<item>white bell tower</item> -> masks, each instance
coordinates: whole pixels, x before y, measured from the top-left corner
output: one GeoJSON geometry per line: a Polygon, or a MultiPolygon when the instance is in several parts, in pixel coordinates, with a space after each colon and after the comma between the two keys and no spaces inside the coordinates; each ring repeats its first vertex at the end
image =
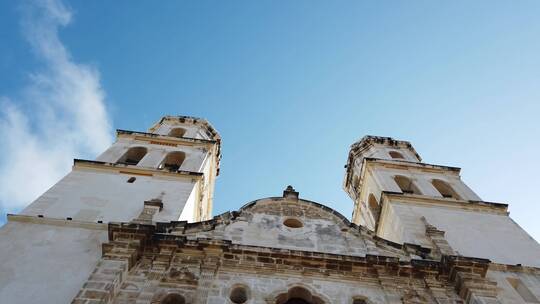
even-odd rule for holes
{"type": "Polygon", "coordinates": [[[220,136],[206,120],[192,117],[178,116],[165,116],[146,132],[118,130],[116,142],[95,160],[75,160],[72,171],[17,215],[8,215],[8,221],[0,230],[0,256],[2,260],[0,267],[0,299],[6,303],[70,303],[101,257],[101,245],[107,241],[107,224],[111,222],[130,222],[140,224],[176,221],[203,221],[211,218],[214,183],[219,171],[220,151],[220,136]]]}
{"type": "Polygon", "coordinates": [[[482,201],[460,178],[460,168],[424,163],[421,158],[409,142],[397,140],[387,137],[366,136],[351,146],[346,169],[344,188],[354,202],[352,222],[365,226],[374,231],[379,237],[402,244],[407,243],[428,247],[445,254],[455,254],[473,257],[486,257],[497,263],[540,266],[540,245],[510,218],[506,204],[482,201]]]}
{"type": "Polygon", "coordinates": [[[161,206],[151,219],[155,221],[199,221],[209,219],[211,215],[214,182],[218,172],[220,153],[220,139],[218,134],[205,120],[188,117],[173,117],[167,116],[149,129],[149,133],[117,130],[117,141],[94,161],[76,159],[71,172],[29,206],[22,211],[22,215],[61,219],[70,218],[75,221],[102,222],[120,221],[127,222],[137,218],[148,204],[157,204],[161,206]]]}

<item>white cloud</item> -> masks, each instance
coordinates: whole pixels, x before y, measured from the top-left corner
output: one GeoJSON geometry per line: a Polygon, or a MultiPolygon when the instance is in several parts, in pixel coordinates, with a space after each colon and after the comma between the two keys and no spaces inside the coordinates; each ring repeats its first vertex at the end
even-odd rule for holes
{"type": "Polygon", "coordinates": [[[74,157],[88,157],[104,151],[112,141],[112,132],[104,101],[105,95],[101,87],[98,72],[90,66],[74,62],[58,35],[59,28],[70,23],[72,14],[59,0],[40,0],[27,3],[23,8],[22,28],[25,36],[35,52],[36,56],[42,59],[43,65],[39,70],[31,74],[27,86],[21,89],[21,96],[14,99],[6,96],[0,97],[0,143],[2,150],[0,161],[0,210],[11,212],[24,207],[50,187],[69,171],[74,157]]]}

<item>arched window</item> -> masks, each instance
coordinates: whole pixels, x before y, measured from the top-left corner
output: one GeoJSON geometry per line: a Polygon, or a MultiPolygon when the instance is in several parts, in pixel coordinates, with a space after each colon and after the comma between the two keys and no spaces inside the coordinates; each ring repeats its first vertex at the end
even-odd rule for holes
{"type": "Polygon", "coordinates": [[[403,193],[414,194],[422,194],[419,190],[414,184],[411,179],[408,178],[404,176],[402,176],[398,175],[393,178],[403,193]]]}
{"type": "Polygon", "coordinates": [[[177,127],[179,128],[175,128],[171,129],[168,135],[168,136],[175,137],[183,137],[185,135],[186,131],[186,129],[177,127]]]}
{"type": "Polygon", "coordinates": [[[167,154],[167,155],[160,166],[159,165],[159,169],[165,169],[171,171],[178,171],[180,168],[185,159],[185,152],[176,151],[175,152],[171,152],[167,154]]]}
{"type": "Polygon", "coordinates": [[[368,198],[368,207],[373,217],[376,222],[378,220],[379,212],[379,204],[377,200],[373,194],[370,194],[368,198]]]}
{"type": "Polygon", "coordinates": [[[354,189],[358,189],[360,182],[359,178],[356,174],[354,175],[353,176],[352,185],[354,189]]]}
{"type": "Polygon", "coordinates": [[[367,304],[366,299],[364,298],[354,298],[352,304],[367,304]]]}
{"type": "Polygon", "coordinates": [[[279,295],[276,299],[276,304],[324,304],[324,301],[320,298],[314,295],[308,290],[302,287],[292,287],[289,291],[279,295]]]}
{"type": "Polygon", "coordinates": [[[432,179],[432,184],[438,191],[443,197],[448,198],[460,199],[460,197],[459,196],[447,182],[437,179],[432,179]]]}
{"type": "Polygon", "coordinates": [[[119,163],[129,165],[137,165],[140,161],[146,154],[148,150],[144,147],[133,147],[128,149],[128,151],[116,162],[119,163]]]}
{"type": "Polygon", "coordinates": [[[174,293],[166,296],[160,303],[161,304],[185,304],[185,299],[182,295],[175,293],[174,293]]]}
{"type": "Polygon", "coordinates": [[[286,300],[288,301],[284,303],[286,304],[310,304],[310,303],[300,298],[290,298],[292,299],[286,300]]]}
{"type": "Polygon", "coordinates": [[[390,151],[389,154],[393,159],[404,159],[404,157],[400,152],[394,151],[390,151]]]}

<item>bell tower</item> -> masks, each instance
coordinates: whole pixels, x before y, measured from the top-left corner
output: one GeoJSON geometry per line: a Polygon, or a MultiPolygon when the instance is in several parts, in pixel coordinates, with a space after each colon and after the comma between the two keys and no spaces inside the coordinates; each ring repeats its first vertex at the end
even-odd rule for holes
{"type": "Polygon", "coordinates": [[[116,141],[95,160],[74,159],[72,171],[39,197],[19,214],[8,215],[8,221],[0,230],[0,254],[2,261],[0,268],[0,298],[7,303],[25,303],[37,301],[41,303],[69,303],[89,276],[101,257],[103,244],[108,240],[107,224],[114,222],[121,222],[139,225],[175,221],[203,221],[211,218],[214,184],[219,171],[220,153],[220,136],[206,120],[192,117],[180,116],[165,116],[146,132],[118,130],[116,141]]]}
{"type": "Polygon", "coordinates": [[[120,221],[125,222],[138,218],[148,205],[159,205],[158,211],[152,217],[152,221],[170,221],[185,220],[191,222],[209,219],[211,215],[214,184],[218,172],[220,153],[220,138],[216,131],[205,120],[189,117],[178,117],[166,116],[150,128],[148,133],[122,130],[117,130],[117,140],[94,161],[76,159],[71,172],[24,210],[21,215],[39,216],[63,219],[70,218],[75,221],[102,222],[120,221]]]}
{"type": "Polygon", "coordinates": [[[354,203],[352,222],[365,226],[374,231],[379,237],[403,244],[407,243],[420,245],[442,253],[479,257],[487,257],[496,263],[515,264],[520,263],[531,266],[540,266],[540,245],[510,218],[507,204],[484,201],[461,180],[460,168],[424,163],[420,156],[409,142],[386,137],[366,136],[351,146],[347,163],[344,184],[344,188],[354,203]]]}

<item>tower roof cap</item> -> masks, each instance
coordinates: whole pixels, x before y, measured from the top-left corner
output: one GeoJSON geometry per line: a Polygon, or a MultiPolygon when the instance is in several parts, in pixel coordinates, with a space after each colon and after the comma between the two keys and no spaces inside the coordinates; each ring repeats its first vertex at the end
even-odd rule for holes
{"type": "Polygon", "coordinates": [[[168,116],[163,116],[160,120],[149,129],[150,132],[154,132],[160,125],[166,122],[179,123],[189,123],[199,125],[205,129],[206,129],[208,135],[213,139],[219,141],[222,139],[216,129],[210,124],[208,120],[202,118],[190,116],[176,115],[166,115],[168,116]]]}
{"type": "Polygon", "coordinates": [[[408,149],[413,152],[419,161],[422,160],[420,156],[409,141],[398,140],[391,137],[376,136],[370,135],[366,135],[356,142],[351,145],[350,153],[353,153],[361,151],[370,146],[374,144],[386,145],[389,146],[402,147],[408,149]]]}

